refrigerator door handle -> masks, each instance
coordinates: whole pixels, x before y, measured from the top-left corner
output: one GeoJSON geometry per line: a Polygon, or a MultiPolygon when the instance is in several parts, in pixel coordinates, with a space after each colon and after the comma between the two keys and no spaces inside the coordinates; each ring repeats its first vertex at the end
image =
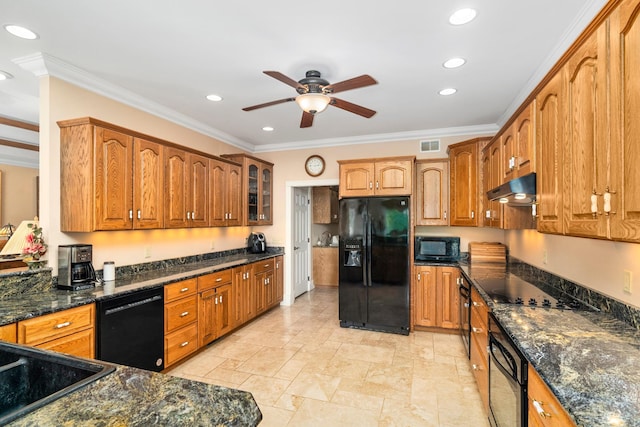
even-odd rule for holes
{"type": "Polygon", "coordinates": [[[368,245],[367,241],[368,235],[367,231],[368,225],[368,217],[367,213],[364,214],[363,229],[363,238],[361,252],[361,265],[363,277],[363,286],[368,287],[367,264],[368,263],[367,256],[367,245],[368,245]]]}
{"type": "Polygon", "coordinates": [[[365,249],[366,253],[366,262],[365,267],[367,271],[367,278],[366,285],[370,287],[372,286],[371,273],[372,251],[372,227],[371,216],[367,215],[366,227],[367,239],[367,244],[365,249]]]}

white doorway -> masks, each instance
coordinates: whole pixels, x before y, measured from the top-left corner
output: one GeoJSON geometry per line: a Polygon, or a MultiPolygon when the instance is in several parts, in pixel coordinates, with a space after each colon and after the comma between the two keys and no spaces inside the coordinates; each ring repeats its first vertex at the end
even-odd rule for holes
{"type": "MultiPolygon", "coordinates": [[[[311,281],[307,279],[311,274],[312,257],[311,254],[311,241],[306,242],[307,247],[305,256],[295,256],[296,251],[293,247],[300,247],[300,245],[294,244],[294,240],[296,216],[295,209],[297,190],[300,189],[304,192],[307,199],[310,197],[311,187],[318,186],[337,186],[340,181],[337,179],[318,179],[302,181],[287,181],[285,184],[285,211],[286,215],[285,258],[285,279],[284,288],[283,305],[293,305],[296,293],[295,284],[302,276],[304,270],[306,272],[305,281],[306,291],[309,289],[311,281]]],[[[311,227],[311,218],[309,206],[307,203],[307,219],[302,221],[307,233],[307,237],[310,237],[311,227]]]]}
{"type": "Polygon", "coordinates": [[[293,293],[295,298],[308,291],[310,286],[310,269],[308,260],[310,256],[310,216],[309,207],[310,191],[308,187],[295,187],[294,192],[293,221],[292,220],[293,232],[293,293]]]}

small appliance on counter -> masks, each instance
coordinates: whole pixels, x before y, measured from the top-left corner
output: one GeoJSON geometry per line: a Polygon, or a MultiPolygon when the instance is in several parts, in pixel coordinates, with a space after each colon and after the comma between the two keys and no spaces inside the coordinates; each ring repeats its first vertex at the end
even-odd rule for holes
{"type": "Polygon", "coordinates": [[[95,270],[92,265],[92,245],[84,244],[75,244],[73,245],[62,245],[58,247],[58,280],[57,287],[61,289],[77,291],[75,290],[87,289],[95,286],[96,278],[95,270]]]}
{"type": "Polygon", "coordinates": [[[417,262],[454,262],[459,260],[460,254],[460,237],[434,236],[415,236],[414,253],[414,260],[417,262]]]}
{"type": "Polygon", "coordinates": [[[248,249],[250,253],[265,253],[267,246],[266,239],[264,233],[257,232],[255,233],[251,233],[248,239],[248,249]]]}

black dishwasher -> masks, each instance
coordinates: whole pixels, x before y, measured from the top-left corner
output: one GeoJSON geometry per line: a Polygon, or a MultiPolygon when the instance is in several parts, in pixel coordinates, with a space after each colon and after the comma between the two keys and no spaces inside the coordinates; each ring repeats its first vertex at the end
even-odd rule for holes
{"type": "Polygon", "coordinates": [[[163,287],[143,290],[103,300],[97,302],[97,359],[153,371],[161,371],[164,367],[164,306],[163,287]]]}

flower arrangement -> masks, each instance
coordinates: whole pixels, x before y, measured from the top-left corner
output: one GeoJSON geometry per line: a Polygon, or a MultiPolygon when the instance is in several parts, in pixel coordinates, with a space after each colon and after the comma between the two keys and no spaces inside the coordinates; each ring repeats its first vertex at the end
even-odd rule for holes
{"type": "Polygon", "coordinates": [[[26,244],[21,252],[26,256],[24,261],[37,261],[46,253],[47,249],[47,245],[44,240],[42,233],[42,228],[37,224],[31,223],[27,225],[32,231],[26,237],[26,244]]]}

